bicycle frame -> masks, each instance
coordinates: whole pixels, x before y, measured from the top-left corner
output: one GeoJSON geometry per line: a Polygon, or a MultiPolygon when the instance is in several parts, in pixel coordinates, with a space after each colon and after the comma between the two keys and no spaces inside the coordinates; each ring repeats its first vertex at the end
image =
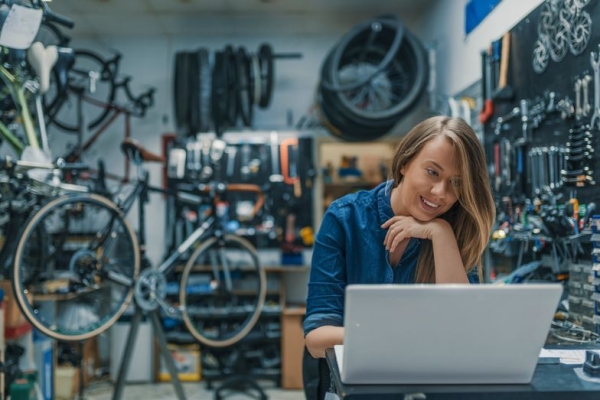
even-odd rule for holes
{"type": "MultiPolygon", "coordinates": [[[[196,243],[204,240],[215,234],[221,229],[216,210],[216,201],[210,201],[211,212],[207,219],[197,228],[157,267],[149,266],[145,256],[145,205],[149,191],[177,197],[184,193],[190,196],[202,196],[193,190],[188,191],[180,190],[166,190],[162,188],[152,186],[148,184],[148,173],[138,163],[138,180],[134,189],[119,206],[124,215],[128,214],[136,199],[138,200],[138,218],[139,228],[137,234],[140,248],[143,272],[145,265],[164,276],[169,274],[175,266],[177,261],[196,243]]],[[[259,194],[259,199],[255,205],[254,214],[261,208],[264,202],[260,188],[250,185],[242,184],[232,185],[216,182],[209,185],[201,185],[196,188],[197,191],[206,192],[213,200],[216,194],[227,192],[229,186],[231,191],[252,191],[259,194]]],[[[99,243],[109,237],[112,224],[110,222],[106,233],[100,236],[99,243]]],[[[174,307],[165,307],[165,312],[179,316],[174,307]]],[[[226,289],[231,290],[232,283],[225,273],[226,289]]],[[[125,285],[126,282],[113,274],[112,279],[125,285]]],[[[200,199],[197,204],[203,204],[200,199]]],[[[223,265],[226,270],[229,266],[223,265]]],[[[219,275],[215,271],[215,276],[219,275]]]]}
{"type": "MultiPolygon", "coordinates": [[[[32,117],[25,94],[26,89],[34,92],[32,86],[28,81],[22,83],[22,78],[17,74],[13,74],[0,64],[0,76],[8,87],[20,113],[27,140],[27,145],[34,148],[40,148],[39,142],[37,136],[32,117]]],[[[0,120],[0,133],[15,150],[20,155],[27,146],[0,120]]],[[[36,104],[41,104],[38,96],[36,100],[36,104]]]]}

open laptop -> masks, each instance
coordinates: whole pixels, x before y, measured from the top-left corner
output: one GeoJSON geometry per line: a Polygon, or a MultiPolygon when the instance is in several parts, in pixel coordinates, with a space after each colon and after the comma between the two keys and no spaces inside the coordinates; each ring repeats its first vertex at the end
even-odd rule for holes
{"type": "Polygon", "coordinates": [[[560,284],[489,285],[397,285],[350,285],[345,289],[344,346],[336,346],[342,382],[349,384],[463,384],[530,383],[563,289],[560,284]]]}

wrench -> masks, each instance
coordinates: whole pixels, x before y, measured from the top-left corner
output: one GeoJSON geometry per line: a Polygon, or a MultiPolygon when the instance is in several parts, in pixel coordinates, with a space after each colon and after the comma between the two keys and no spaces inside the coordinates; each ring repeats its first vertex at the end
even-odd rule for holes
{"type": "MultiPolygon", "coordinates": [[[[594,129],[595,125],[600,117],[600,60],[597,53],[591,52],[590,55],[590,60],[591,64],[594,74],[594,111],[590,123],[592,129],[594,129]]],[[[600,50],[600,43],[599,48],[600,50]]]]}
{"type": "Polygon", "coordinates": [[[582,109],[580,97],[582,84],[582,80],[578,78],[575,82],[574,88],[575,94],[575,114],[576,120],[577,120],[581,119],[582,113],[582,109]]]}
{"type": "Polygon", "coordinates": [[[588,116],[591,109],[591,106],[589,100],[589,83],[590,83],[592,79],[590,75],[586,74],[582,79],[581,84],[582,84],[583,94],[582,116],[588,116]]]}

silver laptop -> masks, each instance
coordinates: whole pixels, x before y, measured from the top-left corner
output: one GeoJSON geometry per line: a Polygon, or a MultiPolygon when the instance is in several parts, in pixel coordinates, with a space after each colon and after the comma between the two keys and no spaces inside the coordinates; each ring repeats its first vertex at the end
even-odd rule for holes
{"type": "Polygon", "coordinates": [[[478,285],[349,285],[345,290],[344,345],[336,348],[342,381],[347,384],[483,384],[502,383],[513,384],[530,382],[563,290],[561,284],[547,284],[497,285],[482,284],[478,285]]]}

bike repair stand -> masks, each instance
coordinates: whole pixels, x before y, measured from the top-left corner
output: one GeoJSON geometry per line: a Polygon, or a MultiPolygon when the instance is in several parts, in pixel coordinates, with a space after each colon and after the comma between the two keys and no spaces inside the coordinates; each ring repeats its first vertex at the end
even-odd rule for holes
{"type": "Polygon", "coordinates": [[[142,317],[144,313],[148,316],[152,325],[154,335],[158,342],[160,352],[163,360],[171,377],[171,381],[175,389],[176,395],[179,400],[186,400],[185,394],[181,383],[178,377],[174,361],[171,353],[168,348],[165,334],[162,328],[159,312],[160,308],[148,311],[146,311],[138,305],[137,301],[134,301],[135,305],[135,312],[131,322],[131,326],[120,367],[118,376],[113,395],[113,400],[121,400],[126,380],[135,343],[142,317]]]}

